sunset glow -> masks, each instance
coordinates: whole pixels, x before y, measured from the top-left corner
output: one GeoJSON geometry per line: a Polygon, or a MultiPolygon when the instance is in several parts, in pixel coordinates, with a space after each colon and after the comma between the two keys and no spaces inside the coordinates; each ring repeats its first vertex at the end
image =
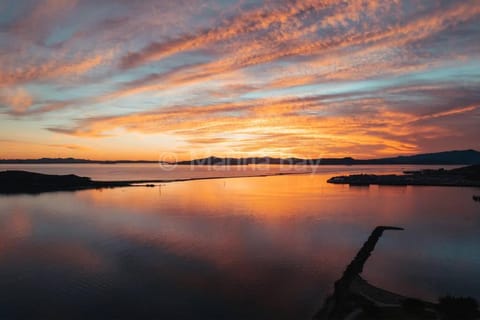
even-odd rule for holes
{"type": "Polygon", "coordinates": [[[456,1],[443,0],[433,1],[314,1],[221,1],[217,0],[201,1],[48,0],[30,1],[0,0],[0,158],[70,157],[96,159],[156,160],[166,154],[182,160],[207,156],[344,157],[368,158],[456,149],[480,149],[480,4],[478,0],[456,1]]]}

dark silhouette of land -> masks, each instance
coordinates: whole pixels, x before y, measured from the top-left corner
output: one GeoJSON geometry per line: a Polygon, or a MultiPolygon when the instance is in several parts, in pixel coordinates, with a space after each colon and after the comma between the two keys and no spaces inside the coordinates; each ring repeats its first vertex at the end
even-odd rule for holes
{"type": "Polygon", "coordinates": [[[37,194],[46,192],[61,191],[75,191],[79,190],[124,187],[153,187],[157,183],[164,183],[184,181],[221,179],[243,178],[258,177],[256,178],[271,176],[297,174],[295,173],[273,173],[243,176],[224,177],[220,176],[173,179],[136,180],[106,181],[95,181],[88,177],[81,177],[73,174],[67,175],[53,175],[17,170],[9,170],[5,171],[0,171],[0,194],[37,194]]]}
{"type": "Polygon", "coordinates": [[[335,282],[333,293],[325,299],[324,303],[320,310],[315,314],[314,319],[319,320],[329,320],[400,319],[424,319],[469,320],[478,319],[479,314],[477,302],[473,298],[467,297],[456,297],[448,296],[440,298],[438,304],[404,296],[374,286],[370,284],[360,276],[367,261],[385,230],[403,230],[403,228],[384,226],[377,226],[354,258],[347,267],[340,279],[335,282]]]}
{"type": "Polygon", "coordinates": [[[435,170],[426,170],[405,172],[403,175],[386,175],[364,174],[360,174],[345,176],[336,176],[329,179],[328,182],[335,184],[348,184],[354,186],[383,185],[387,185],[404,186],[408,185],[427,186],[459,186],[480,187],[480,165],[474,165],[448,170],[441,169],[435,170]]]}
{"type": "Polygon", "coordinates": [[[463,150],[459,151],[451,151],[423,154],[408,156],[401,156],[388,158],[372,159],[355,159],[351,157],[337,158],[319,158],[313,159],[291,158],[252,157],[248,158],[227,158],[211,157],[177,162],[177,164],[184,165],[239,165],[262,164],[282,164],[287,165],[291,164],[298,165],[366,165],[370,164],[379,165],[406,164],[457,165],[480,164],[480,152],[473,150],[463,150]]]}
{"type": "Polygon", "coordinates": [[[13,170],[0,172],[0,193],[6,194],[27,193],[32,194],[53,191],[72,191],[86,189],[127,186],[131,183],[122,181],[110,182],[94,181],[87,177],[81,177],[73,174],[67,175],[51,175],[22,171],[15,171],[13,170]]]}
{"type": "MultiPolygon", "coordinates": [[[[359,277],[363,270],[365,264],[372,253],[378,241],[385,230],[403,230],[403,228],[384,226],[377,226],[354,258],[347,267],[340,279],[335,282],[334,290],[333,294],[326,299],[323,306],[315,316],[314,318],[319,320],[336,319],[344,319],[346,316],[362,306],[362,302],[358,303],[352,303],[354,296],[356,301],[358,297],[351,290],[353,284],[359,277]]],[[[366,284],[365,280],[361,279],[362,280],[364,287],[366,284]]]]}
{"type": "Polygon", "coordinates": [[[29,159],[0,159],[0,163],[9,164],[78,164],[87,163],[100,164],[139,163],[157,163],[161,162],[165,163],[181,165],[241,165],[264,164],[303,165],[366,165],[370,164],[379,165],[406,164],[447,165],[457,165],[480,164],[480,152],[473,150],[460,150],[458,151],[447,151],[443,152],[375,159],[355,159],[351,157],[335,158],[323,158],[305,159],[292,157],[288,158],[258,157],[236,158],[226,157],[222,158],[213,156],[205,158],[174,162],[157,161],[147,160],[95,160],[68,158],[51,158],[29,159]]]}
{"type": "Polygon", "coordinates": [[[125,164],[132,163],[132,164],[139,163],[158,163],[161,161],[143,160],[98,160],[80,159],[74,158],[68,157],[70,158],[50,158],[28,159],[0,159],[0,163],[7,164],[114,164],[127,163],[125,164]]]}

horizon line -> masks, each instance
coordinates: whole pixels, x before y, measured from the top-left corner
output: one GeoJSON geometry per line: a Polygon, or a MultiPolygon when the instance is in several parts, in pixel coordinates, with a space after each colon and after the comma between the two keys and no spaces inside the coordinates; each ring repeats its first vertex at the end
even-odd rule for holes
{"type": "Polygon", "coordinates": [[[396,155],[383,157],[365,158],[355,158],[354,156],[324,157],[313,157],[306,158],[295,156],[284,157],[264,156],[246,156],[238,157],[218,156],[212,155],[204,157],[187,159],[185,160],[167,161],[163,161],[159,159],[154,160],[142,159],[137,160],[127,159],[102,159],[104,160],[86,158],[64,157],[51,157],[29,158],[0,158],[0,161],[28,161],[51,160],[66,160],[79,161],[102,162],[141,162],[156,163],[154,162],[163,163],[174,163],[194,161],[199,160],[212,158],[223,159],[234,159],[236,160],[258,158],[268,158],[278,160],[296,159],[308,161],[324,159],[347,160],[353,160],[362,161],[386,159],[424,155],[429,155],[441,153],[456,152],[466,152],[471,151],[479,153],[476,149],[470,148],[469,149],[453,150],[446,150],[431,152],[419,153],[404,155],[396,155]]]}

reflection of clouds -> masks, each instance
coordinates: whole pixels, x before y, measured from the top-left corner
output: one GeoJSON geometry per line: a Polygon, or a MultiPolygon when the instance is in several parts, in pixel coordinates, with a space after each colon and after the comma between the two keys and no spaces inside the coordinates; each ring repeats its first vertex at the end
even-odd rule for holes
{"type": "MultiPolygon", "coordinates": [[[[450,290],[458,290],[457,282],[466,283],[464,292],[474,295],[479,282],[466,282],[467,278],[477,274],[474,248],[478,247],[477,231],[479,220],[471,220],[478,214],[477,206],[463,188],[407,187],[384,187],[354,188],[326,184],[327,175],[318,174],[261,178],[195,181],[168,184],[162,187],[162,194],[151,188],[126,188],[82,191],[74,193],[52,193],[31,197],[25,196],[21,207],[24,213],[33,217],[29,236],[9,247],[8,255],[2,250],[0,269],[17,265],[49,268],[52,264],[70,275],[81,274],[74,282],[74,293],[77,286],[96,299],[123,301],[116,308],[132,315],[139,305],[156,306],[156,312],[162,308],[179,310],[192,303],[192,309],[202,314],[202,307],[217,305],[218,314],[244,315],[242,309],[249,315],[280,314],[279,318],[292,319],[294,314],[306,319],[316,310],[321,300],[376,225],[399,225],[407,230],[384,236],[365,268],[365,278],[374,284],[398,292],[431,298],[450,290]]],[[[28,234],[22,218],[13,218],[15,197],[2,198],[2,212],[13,212],[1,220],[2,230],[13,229],[12,234],[28,234]]],[[[369,172],[369,166],[335,169],[369,172]]],[[[67,277],[62,273],[57,279],[67,277]]]]}
{"type": "Polygon", "coordinates": [[[10,250],[11,247],[20,242],[20,243],[30,236],[32,231],[32,224],[30,219],[26,211],[20,208],[16,208],[9,212],[4,212],[0,217],[0,260],[1,260],[6,251],[10,250]]]}
{"type": "Polygon", "coordinates": [[[147,242],[158,248],[179,256],[206,261],[233,278],[244,277],[247,282],[258,276],[255,272],[259,265],[293,265],[302,269],[306,276],[322,275],[333,279],[336,272],[340,272],[372,227],[379,224],[404,226],[407,231],[384,238],[367,269],[367,279],[415,295],[432,297],[451,285],[448,281],[432,286],[429,274],[433,272],[440,278],[449,277],[445,270],[463,269],[468,276],[476,272],[471,268],[464,269],[461,264],[472,263],[472,247],[478,246],[471,233],[476,227],[470,223],[474,217],[475,204],[462,189],[434,187],[385,187],[353,188],[325,185],[326,176],[310,175],[248,179],[230,179],[225,189],[220,181],[197,181],[167,185],[162,191],[162,197],[153,199],[153,190],[132,190],[127,197],[120,197],[119,190],[109,190],[110,196],[95,198],[96,206],[113,207],[127,215],[136,212],[135,222],[116,225],[109,231],[138,243],[147,242]],[[452,219],[453,213],[461,215],[461,219],[452,219]],[[454,250],[448,250],[444,243],[449,243],[454,250]],[[455,263],[444,261],[455,258],[455,263]]]}
{"type": "Polygon", "coordinates": [[[14,241],[17,239],[21,240],[27,238],[31,236],[32,230],[32,223],[28,214],[25,209],[20,208],[16,208],[9,212],[4,212],[0,217],[0,234],[4,241],[8,241],[9,239],[14,241]]]}
{"type": "Polygon", "coordinates": [[[98,253],[84,245],[83,243],[68,242],[57,241],[54,243],[37,243],[29,241],[14,245],[10,248],[7,257],[12,260],[3,262],[6,263],[21,264],[25,263],[33,269],[51,266],[55,266],[59,269],[63,269],[73,273],[80,271],[88,273],[95,273],[105,271],[106,267],[104,260],[98,253]]]}
{"type": "MultiPolygon", "coordinates": [[[[47,217],[40,218],[37,216],[33,216],[29,206],[18,205],[14,205],[5,209],[0,219],[0,259],[4,262],[4,267],[10,264],[25,264],[29,265],[33,268],[43,266],[60,266],[67,269],[73,268],[90,272],[96,272],[105,270],[106,266],[101,256],[86,244],[81,243],[77,239],[73,240],[66,237],[64,231],[53,231],[48,224],[49,219],[41,221],[47,217]]],[[[59,224],[58,228],[63,227],[59,224]]]]}
{"type": "Polygon", "coordinates": [[[213,291],[232,304],[235,311],[240,300],[259,309],[276,310],[280,313],[285,313],[282,317],[289,318],[296,314],[308,316],[309,309],[314,308],[321,297],[327,290],[354,251],[354,245],[345,247],[331,243],[327,232],[318,227],[315,231],[323,235],[312,242],[310,238],[311,234],[299,234],[298,230],[299,226],[286,222],[277,225],[258,221],[254,218],[242,217],[210,217],[203,215],[183,217],[174,215],[163,215],[153,222],[138,225],[123,225],[108,231],[120,239],[127,240],[132,246],[152,246],[151,254],[171,255],[180,260],[180,266],[146,256],[134,254],[132,258],[138,263],[145,260],[155,270],[164,273],[187,290],[203,290],[207,293],[213,291]],[[181,270],[184,264],[191,265],[195,272],[181,270]],[[306,294],[309,292],[318,292],[318,294],[306,294]]]}

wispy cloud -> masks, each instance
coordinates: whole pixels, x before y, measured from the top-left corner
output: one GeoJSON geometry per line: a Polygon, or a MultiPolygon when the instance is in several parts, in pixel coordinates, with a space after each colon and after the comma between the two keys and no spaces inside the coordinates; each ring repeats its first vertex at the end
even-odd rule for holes
{"type": "Polygon", "coordinates": [[[338,95],[314,96],[303,98],[269,99],[252,100],[240,103],[226,103],[199,107],[177,106],[171,108],[119,116],[86,118],[78,122],[76,126],[68,128],[50,127],[49,131],[82,137],[95,137],[100,138],[111,134],[119,129],[125,130],[124,134],[131,132],[146,134],[167,134],[184,140],[192,150],[215,148],[220,147],[217,152],[222,152],[222,148],[230,151],[252,153],[257,150],[267,153],[281,153],[290,155],[313,156],[318,152],[326,153],[347,154],[349,150],[365,148],[364,156],[374,152],[379,154],[398,153],[409,153],[419,151],[418,144],[430,140],[439,140],[459,133],[434,122],[426,124],[422,120],[451,117],[476,111],[477,106],[462,106],[425,115],[418,114],[415,110],[409,112],[388,108],[388,98],[372,98],[380,92],[364,93],[369,97],[360,99],[355,95],[338,95]]]}

